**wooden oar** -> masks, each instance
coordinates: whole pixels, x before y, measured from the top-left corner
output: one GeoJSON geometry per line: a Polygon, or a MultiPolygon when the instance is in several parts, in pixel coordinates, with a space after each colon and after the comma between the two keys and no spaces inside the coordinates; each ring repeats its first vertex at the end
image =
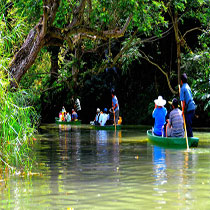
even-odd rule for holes
{"type": "Polygon", "coordinates": [[[113,107],[113,110],[114,120],[115,130],[116,132],[116,125],[115,116],[115,112],[113,107]]]}
{"type": "MultiPolygon", "coordinates": [[[[188,138],[187,135],[186,124],[184,112],[183,108],[183,104],[181,100],[181,105],[183,114],[184,128],[185,132],[185,136],[186,140],[187,150],[189,150],[188,138]]],[[[180,84],[179,86],[179,95],[180,93],[180,84]]]]}
{"type": "MultiPolygon", "coordinates": [[[[183,114],[184,128],[185,132],[185,136],[186,140],[187,150],[189,150],[188,138],[187,135],[186,124],[184,112],[183,114]]],[[[182,105],[182,101],[181,104],[182,105]]],[[[182,107],[183,107],[184,106],[182,106],[182,107]]]]}

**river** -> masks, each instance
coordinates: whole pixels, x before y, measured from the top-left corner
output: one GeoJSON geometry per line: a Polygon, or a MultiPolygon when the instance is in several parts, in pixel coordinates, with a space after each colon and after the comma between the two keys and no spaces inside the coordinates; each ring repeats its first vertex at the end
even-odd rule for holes
{"type": "Polygon", "coordinates": [[[199,147],[188,150],[182,149],[178,150],[172,149],[165,149],[152,145],[147,142],[146,129],[144,126],[123,128],[119,131],[91,130],[88,125],[74,126],[47,124],[41,126],[34,151],[37,157],[36,161],[38,166],[34,171],[42,174],[27,177],[13,176],[8,179],[4,185],[0,185],[1,194],[0,197],[0,209],[41,209],[92,210],[92,209],[103,210],[114,209],[118,210],[143,209],[187,209],[209,209],[210,201],[210,133],[206,132],[194,132],[194,136],[200,137],[199,147]]]}

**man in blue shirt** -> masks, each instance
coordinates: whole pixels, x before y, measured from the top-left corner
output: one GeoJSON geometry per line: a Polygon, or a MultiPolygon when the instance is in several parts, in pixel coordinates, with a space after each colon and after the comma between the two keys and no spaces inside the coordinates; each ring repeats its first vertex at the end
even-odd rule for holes
{"type": "Polygon", "coordinates": [[[192,126],[192,121],[194,117],[195,113],[195,103],[192,96],[191,90],[188,84],[187,83],[187,76],[185,73],[181,75],[181,85],[182,85],[180,93],[180,99],[182,102],[182,113],[184,116],[184,111],[186,110],[185,116],[187,132],[187,136],[189,137],[193,137],[192,126]]]}
{"type": "Polygon", "coordinates": [[[112,103],[113,113],[115,117],[115,122],[114,122],[116,126],[118,124],[119,114],[119,105],[118,100],[115,94],[115,90],[113,88],[111,92],[112,96],[112,103]]]}
{"type": "Polygon", "coordinates": [[[162,136],[164,131],[165,118],[167,113],[167,111],[165,107],[163,106],[166,104],[166,100],[163,99],[162,96],[158,96],[158,99],[154,100],[155,104],[155,106],[154,110],[152,114],[152,117],[155,118],[154,131],[153,129],[154,134],[158,136],[162,136]]]}

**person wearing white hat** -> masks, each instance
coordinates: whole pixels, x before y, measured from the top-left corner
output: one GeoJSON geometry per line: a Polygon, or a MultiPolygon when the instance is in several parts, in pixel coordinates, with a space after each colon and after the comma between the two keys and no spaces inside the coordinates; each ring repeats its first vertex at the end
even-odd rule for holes
{"type": "Polygon", "coordinates": [[[98,108],[97,107],[96,114],[94,121],[94,125],[100,125],[99,121],[100,113],[100,109],[98,108]]]}
{"type": "Polygon", "coordinates": [[[158,96],[158,97],[159,98],[154,100],[155,106],[154,110],[152,114],[152,116],[155,120],[154,127],[154,131],[153,129],[154,134],[158,136],[162,136],[163,134],[163,130],[164,130],[163,128],[165,123],[165,119],[167,112],[166,108],[163,106],[166,104],[166,100],[164,100],[162,96],[158,96]]]}

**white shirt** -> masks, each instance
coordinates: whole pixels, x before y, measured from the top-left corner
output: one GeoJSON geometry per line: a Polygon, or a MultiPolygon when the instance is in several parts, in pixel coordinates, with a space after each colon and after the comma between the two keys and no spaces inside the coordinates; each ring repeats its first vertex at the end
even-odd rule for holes
{"type": "Polygon", "coordinates": [[[99,122],[101,126],[104,126],[106,122],[109,118],[109,115],[105,113],[101,113],[99,118],[99,122]]]}
{"type": "Polygon", "coordinates": [[[77,98],[75,102],[77,112],[78,111],[82,110],[81,109],[80,100],[77,98]]]}
{"type": "Polygon", "coordinates": [[[68,122],[72,121],[71,120],[71,115],[68,113],[66,116],[67,123],[68,122]]]}

